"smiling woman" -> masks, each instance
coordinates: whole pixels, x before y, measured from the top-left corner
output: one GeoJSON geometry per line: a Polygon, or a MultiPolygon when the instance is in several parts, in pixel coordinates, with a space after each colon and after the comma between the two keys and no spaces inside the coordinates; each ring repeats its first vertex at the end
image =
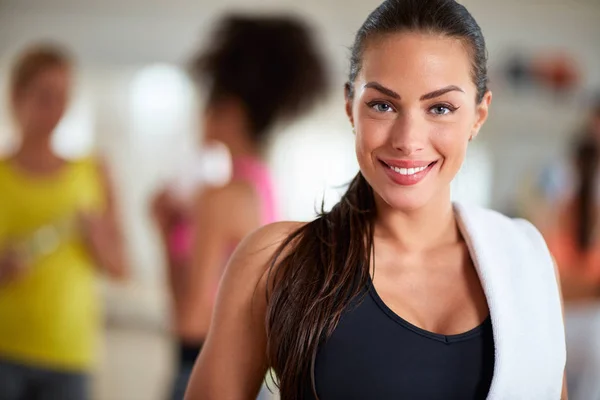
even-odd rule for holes
{"type": "Polygon", "coordinates": [[[565,348],[560,296],[551,255],[538,231],[525,221],[510,219],[492,211],[451,203],[450,186],[464,160],[469,141],[478,134],[487,118],[492,96],[487,87],[486,49],[481,29],[468,11],[454,0],[386,0],[368,17],[356,36],[345,93],[347,115],[355,131],[355,149],[360,171],[337,206],[306,225],[292,222],[268,226],[246,239],[231,261],[221,287],[215,318],[188,391],[188,399],[250,399],[256,393],[262,374],[270,366],[275,372],[283,399],[545,399],[566,398],[563,382],[565,348]]]}

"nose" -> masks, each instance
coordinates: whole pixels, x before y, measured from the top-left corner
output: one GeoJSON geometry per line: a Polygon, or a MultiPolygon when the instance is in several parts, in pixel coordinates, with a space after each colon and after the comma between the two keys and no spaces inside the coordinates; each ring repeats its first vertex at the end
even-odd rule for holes
{"type": "Polygon", "coordinates": [[[415,113],[407,111],[399,115],[392,128],[391,141],[391,145],[397,150],[407,156],[415,154],[424,149],[426,137],[426,130],[422,118],[415,113]]]}

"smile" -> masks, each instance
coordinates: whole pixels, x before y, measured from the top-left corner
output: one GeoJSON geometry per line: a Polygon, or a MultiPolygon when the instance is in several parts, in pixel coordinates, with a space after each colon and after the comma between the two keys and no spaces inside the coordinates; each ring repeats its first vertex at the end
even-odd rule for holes
{"type": "Polygon", "coordinates": [[[384,161],[380,160],[381,164],[385,167],[386,173],[391,180],[395,183],[402,186],[410,186],[415,185],[423,180],[437,163],[437,161],[429,162],[407,161],[384,161]]]}
{"type": "Polygon", "coordinates": [[[421,172],[428,168],[428,166],[421,167],[415,168],[400,168],[391,166],[387,166],[390,168],[394,171],[402,175],[413,175],[417,173],[421,172]]]}

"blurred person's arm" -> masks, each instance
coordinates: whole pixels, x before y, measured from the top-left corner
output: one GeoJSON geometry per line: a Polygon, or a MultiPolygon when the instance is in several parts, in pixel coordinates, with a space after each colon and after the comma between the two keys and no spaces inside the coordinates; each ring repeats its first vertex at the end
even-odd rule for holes
{"type": "Polygon", "coordinates": [[[167,272],[170,295],[172,296],[174,305],[177,308],[182,302],[182,296],[189,273],[189,259],[184,261],[180,260],[173,256],[173,252],[169,250],[170,233],[171,235],[173,216],[176,212],[175,208],[176,206],[170,196],[168,189],[163,188],[154,195],[151,202],[151,210],[153,219],[156,224],[166,263],[167,263],[167,272]]]}
{"type": "Polygon", "coordinates": [[[167,189],[161,189],[152,197],[151,204],[151,211],[152,217],[157,227],[162,243],[165,247],[165,252],[168,254],[167,250],[168,238],[171,226],[170,222],[172,211],[172,206],[167,189]]]}
{"type": "Polygon", "coordinates": [[[98,167],[103,193],[105,197],[105,207],[103,212],[99,214],[83,214],[83,224],[89,250],[100,268],[112,278],[120,279],[124,279],[128,278],[130,273],[125,256],[124,241],[119,217],[114,185],[107,166],[101,159],[98,167]]]}
{"type": "Polygon", "coordinates": [[[9,246],[4,246],[0,252],[0,287],[13,281],[23,274],[25,270],[25,266],[22,259],[17,251],[13,248],[9,246]]]}
{"type": "Polygon", "coordinates": [[[193,371],[186,394],[185,400],[244,400],[256,398],[268,367],[266,356],[267,337],[265,324],[267,303],[266,290],[268,270],[272,256],[282,242],[300,224],[284,222],[270,225],[257,231],[244,240],[229,262],[220,288],[210,331],[193,371]]]}
{"type": "MultiPolygon", "coordinates": [[[[23,254],[18,251],[16,246],[11,241],[6,234],[7,220],[4,210],[0,208],[0,287],[6,284],[9,284],[23,275],[27,269],[24,261],[23,254]]],[[[2,191],[0,187],[0,194],[2,191]]]]}

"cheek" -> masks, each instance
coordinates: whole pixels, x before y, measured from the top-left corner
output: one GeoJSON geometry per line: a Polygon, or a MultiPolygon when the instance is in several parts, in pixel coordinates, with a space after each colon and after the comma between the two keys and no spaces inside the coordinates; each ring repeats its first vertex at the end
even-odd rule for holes
{"type": "Polygon", "coordinates": [[[27,99],[22,102],[20,109],[20,116],[25,119],[32,120],[39,119],[40,117],[44,117],[47,112],[47,110],[39,106],[37,102],[34,100],[27,99]]]}
{"type": "Polygon", "coordinates": [[[374,120],[362,119],[356,126],[356,130],[355,145],[357,157],[360,163],[367,162],[372,158],[372,154],[378,149],[387,145],[390,133],[391,125],[374,120]]]}
{"type": "Polygon", "coordinates": [[[360,145],[361,150],[367,150],[371,151],[386,144],[390,136],[393,132],[394,126],[394,120],[392,119],[375,118],[362,108],[355,111],[356,120],[355,121],[356,133],[357,149],[360,145]]]}
{"type": "Polygon", "coordinates": [[[431,139],[432,145],[437,152],[444,157],[445,163],[460,167],[464,159],[469,139],[469,130],[467,125],[458,123],[456,124],[448,125],[443,127],[439,127],[432,132],[431,139]]]}

